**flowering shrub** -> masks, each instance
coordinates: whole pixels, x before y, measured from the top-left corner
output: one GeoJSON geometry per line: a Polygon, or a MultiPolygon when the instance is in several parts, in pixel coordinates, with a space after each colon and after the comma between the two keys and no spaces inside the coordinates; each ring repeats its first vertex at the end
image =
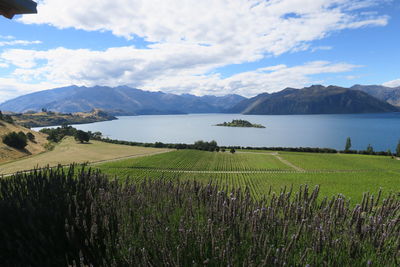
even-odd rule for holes
{"type": "Polygon", "coordinates": [[[354,206],[342,196],[318,199],[318,187],[312,190],[305,186],[296,191],[283,189],[277,194],[271,192],[261,201],[254,201],[246,189],[227,192],[225,188],[211,183],[205,185],[194,182],[173,183],[158,179],[135,183],[111,181],[99,172],[76,170],[71,166],[68,171],[44,169],[25,174],[19,174],[0,180],[0,261],[5,266],[65,266],[70,265],[115,266],[158,266],[162,265],[181,266],[201,265],[224,266],[284,266],[361,266],[371,264],[375,266],[398,266],[400,254],[400,200],[396,194],[384,199],[366,194],[362,202],[354,206]]]}

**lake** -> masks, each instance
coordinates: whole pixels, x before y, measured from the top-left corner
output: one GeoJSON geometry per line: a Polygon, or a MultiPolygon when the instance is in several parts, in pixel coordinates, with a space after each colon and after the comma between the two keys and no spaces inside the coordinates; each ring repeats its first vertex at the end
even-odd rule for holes
{"type": "Polygon", "coordinates": [[[352,149],[363,150],[371,143],[375,151],[385,151],[390,148],[393,152],[400,137],[400,113],[386,113],[382,114],[298,115],[252,115],[230,114],[200,114],[178,115],[160,115],[128,116],[118,117],[118,120],[88,124],[74,125],[76,128],[87,131],[101,131],[106,138],[141,142],[186,143],[193,143],[198,140],[210,141],[215,140],[220,145],[228,146],[233,145],[237,146],[270,147],[276,146],[289,147],[326,147],[338,149],[344,149],[346,138],[350,137],[352,141],[352,149]],[[230,121],[234,119],[243,119],[255,123],[263,125],[267,128],[242,128],[213,126],[216,124],[230,121]]]}

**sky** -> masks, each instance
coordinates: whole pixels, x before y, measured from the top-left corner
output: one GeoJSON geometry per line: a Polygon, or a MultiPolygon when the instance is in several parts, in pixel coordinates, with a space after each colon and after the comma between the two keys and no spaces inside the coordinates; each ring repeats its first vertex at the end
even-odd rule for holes
{"type": "Polygon", "coordinates": [[[180,94],[215,95],[238,94],[249,97],[265,92],[277,92],[287,87],[300,88],[314,84],[333,85],[349,87],[355,84],[375,84],[393,87],[400,86],[400,0],[112,0],[38,0],[38,14],[16,16],[12,21],[0,16],[0,103],[18,96],[36,91],[71,85],[88,86],[100,85],[113,87],[123,85],[146,90],[180,94]]]}

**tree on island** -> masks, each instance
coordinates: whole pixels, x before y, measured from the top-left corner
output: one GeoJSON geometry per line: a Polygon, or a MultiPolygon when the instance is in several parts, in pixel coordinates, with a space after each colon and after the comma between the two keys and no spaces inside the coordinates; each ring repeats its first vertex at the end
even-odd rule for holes
{"type": "Polygon", "coordinates": [[[218,124],[215,125],[217,126],[234,127],[245,127],[262,128],[266,128],[262,125],[258,124],[253,124],[248,121],[244,120],[236,119],[238,120],[233,120],[230,122],[225,122],[218,124]]]}
{"type": "Polygon", "coordinates": [[[74,137],[76,139],[74,140],[80,141],[80,143],[88,142],[90,139],[90,135],[86,132],[81,130],[77,130],[74,137]]]}
{"type": "Polygon", "coordinates": [[[236,152],[234,148],[231,148],[230,151],[230,153],[234,154],[236,152]]]}
{"type": "Polygon", "coordinates": [[[345,151],[349,151],[351,147],[352,146],[350,137],[347,137],[345,148],[345,151]]]}

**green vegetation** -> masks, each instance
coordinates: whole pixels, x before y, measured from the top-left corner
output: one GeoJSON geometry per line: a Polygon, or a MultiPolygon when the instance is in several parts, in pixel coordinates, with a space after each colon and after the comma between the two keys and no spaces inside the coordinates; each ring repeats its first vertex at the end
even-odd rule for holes
{"type": "Polygon", "coordinates": [[[143,169],[185,170],[206,171],[241,171],[264,170],[290,170],[292,169],[273,156],[251,153],[240,153],[233,155],[229,153],[216,152],[212,153],[208,152],[192,150],[180,150],[152,156],[111,162],[100,165],[103,168],[120,168],[143,169]]]}
{"type": "Polygon", "coordinates": [[[81,130],[78,130],[76,131],[74,136],[75,140],[79,141],[80,143],[89,142],[90,138],[90,134],[86,132],[81,130]]]}
{"type": "Polygon", "coordinates": [[[216,124],[216,126],[236,127],[243,127],[260,128],[264,128],[266,127],[260,124],[253,124],[246,120],[241,120],[237,119],[239,120],[233,120],[230,122],[225,122],[220,124],[216,124]]]}
{"type": "Polygon", "coordinates": [[[76,140],[82,142],[80,143],[87,142],[91,139],[95,139],[97,140],[101,139],[101,135],[103,135],[99,132],[96,132],[92,133],[91,131],[85,132],[81,130],[77,130],[77,129],[71,126],[65,125],[60,126],[62,127],[52,128],[44,128],[39,131],[48,135],[47,139],[50,141],[57,143],[61,141],[64,137],[69,136],[73,136],[76,140]]]}
{"type": "Polygon", "coordinates": [[[368,145],[366,150],[367,154],[373,154],[374,153],[373,146],[372,148],[371,144],[368,145]]]}
{"type": "Polygon", "coordinates": [[[392,195],[384,199],[380,193],[376,196],[365,195],[360,203],[354,207],[342,195],[318,201],[319,189],[311,190],[306,186],[293,191],[285,189],[277,193],[268,192],[261,202],[255,202],[246,190],[230,190],[210,183],[202,184],[195,182],[171,183],[164,179],[153,179],[135,183],[128,182],[123,184],[113,181],[96,172],[75,171],[71,167],[67,173],[63,170],[44,170],[0,180],[0,261],[6,266],[166,266],[190,266],[194,265],[229,266],[396,266],[399,260],[398,249],[400,230],[400,201],[398,196],[392,195]]]}
{"type": "Polygon", "coordinates": [[[281,152],[279,156],[289,161],[297,166],[306,170],[363,170],[396,171],[400,171],[400,162],[387,156],[358,155],[350,154],[326,154],[304,153],[297,153],[281,152]]]}
{"type": "Polygon", "coordinates": [[[24,149],[27,145],[27,137],[24,132],[20,131],[21,132],[11,132],[3,136],[2,139],[3,143],[11,147],[18,149],[24,149]]]}
{"type": "Polygon", "coordinates": [[[400,192],[400,162],[387,156],[379,156],[344,154],[324,154],[283,152],[278,154],[257,152],[236,153],[208,152],[189,150],[181,150],[157,155],[113,162],[97,165],[103,172],[121,178],[129,177],[137,182],[147,178],[159,178],[178,181],[195,180],[206,184],[211,179],[219,184],[243,188],[247,186],[254,197],[259,199],[271,190],[278,191],[282,188],[291,186],[298,187],[305,184],[321,186],[321,195],[331,197],[339,194],[343,194],[353,201],[361,201],[362,194],[366,192],[377,193],[380,187],[385,195],[391,192],[400,192]]]}
{"type": "Polygon", "coordinates": [[[26,135],[26,136],[31,142],[35,142],[35,136],[30,132],[29,131],[26,135]]]}
{"type": "Polygon", "coordinates": [[[345,151],[349,151],[351,147],[352,146],[350,137],[348,137],[346,141],[345,150],[345,151]]]}

